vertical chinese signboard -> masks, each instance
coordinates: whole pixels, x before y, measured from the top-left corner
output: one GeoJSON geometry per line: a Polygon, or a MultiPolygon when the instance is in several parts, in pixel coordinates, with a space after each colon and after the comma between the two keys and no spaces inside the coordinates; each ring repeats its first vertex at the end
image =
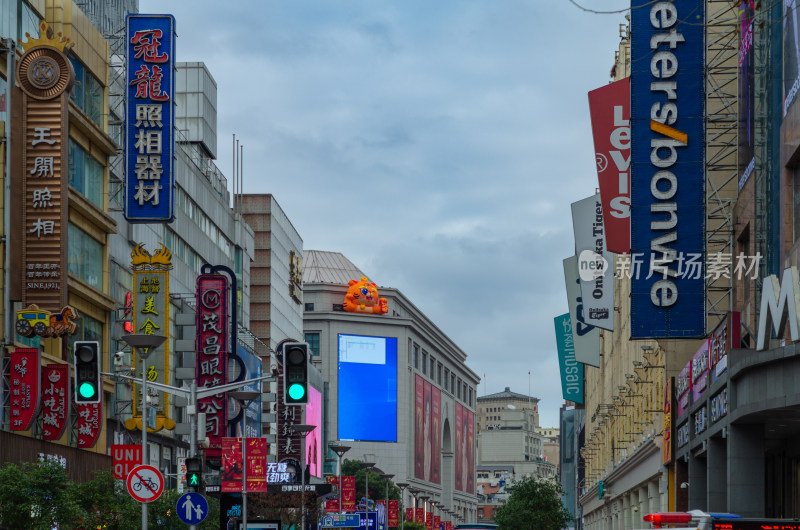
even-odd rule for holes
{"type": "Polygon", "coordinates": [[[672,461],[672,422],[673,416],[672,412],[673,392],[673,377],[668,377],[664,386],[663,422],[663,428],[662,464],[667,465],[672,461]]]}
{"type": "Polygon", "coordinates": [[[15,431],[24,431],[30,428],[38,412],[40,400],[40,353],[38,349],[32,348],[17,348],[10,356],[10,371],[9,376],[10,392],[10,430],[15,431]]]}
{"type": "Polygon", "coordinates": [[[51,364],[42,368],[42,391],[43,399],[42,422],[42,439],[49,441],[58,440],[64,432],[70,411],[69,378],[69,364],[51,364]]]}
{"type": "MultiPolygon", "coordinates": [[[[151,352],[147,353],[146,360],[141,359],[138,352],[134,351],[135,374],[140,375],[143,361],[148,381],[166,384],[170,384],[169,323],[169,271],[172,267],[170,251],[162,244],[160,249],[151,254],[139,243],[131,252],[131,266],[133,273],[133,329],[136,334],[167,336],[163,344],[151,352]]],[[[169,394],[162,393],[158,403],[155,430],[174,428],[175,423],[168,415],[170,401],[169,394]]],[[[126,426],[130,429],[142,427],[140,385],[134,385],[134,417],[126,421],[126,426]]],[[[147,391],[152,395],[158,395],[153,387],[147,391]]]]}
{"type": "MultiPolygon", "coordinates": [[[[277,449],[278,453],[277,460],[282,461],[289,459],[300,461],[300,455],[302,439],[293,428],[292,425],[303,423],[303,407],[296,405],[286,405],[283,399],[278,399],[276,408],[278,416],[277,449]]],[[[284,395],[282,371],[284,370],[283,361],[284,344],[295,341],[287,340],[280,343],[277,348],[279,365],[279,370],[277,386],[278,388],[278,396],[284,395]]]]}
{"type": "Polygon", "coordinates": [[[266,479],[267,473],[267,457],[268,447],[266,442],[266,438],[260,437],[248,438],[246,441],[246,456],[247,460],[246,467],[246,486],[247,492],[267,492],[267,483],[266,479]]]}
{"type": "Polygon", "coordinates": [[[66,269],[67,227],[67,145],[68,127],[67,98],[75,77],[66,55],[71,45],[64,38],[53,38],[53,30],[43,22],[40,27],[42,37],[29,40],[24,46],[25,52],[19,60],[16,72],[17,82],[22,91],[22,153],[24,169],[22,179],[24,203],[22,209],[22,297],[23,307],[35,304],[42,310],[56,312],[66,305],[67,297],[66,269]]]}
{"type": "Polygon", "coordinates": [[[77,446],[80,448],[90,448],[94,446],[98,440],[102,429],[102,401],[98,403],[82,404],[77,405],[77,410],[78,420],[77,427],[78,433],[77,446]]]}
{"type": "MultiPolygon", "coordinates": [[[[196,336],[197,359],[196,380],[198,388],[218,386],[227,383],[228,307],[228,282],[226,276],[211,274],[204,274],[197,277],[197,316],[196,336]]],[[[219,447],[220,438],[226,435],[227,417],[226,395],[222,393],[198,400],[199,412],[206,413],[206,433],[213,445],[219,447]]]]}
{"type": "Polygon", "coordinates": [[[175,21],[171,15],[140,15],[130,14],[126,19],[127,73],[126,140],[125,144],[126,182],[125,218],[130,222],[171,222],[173,218],[173,173],[174,79],[175,21]]]}

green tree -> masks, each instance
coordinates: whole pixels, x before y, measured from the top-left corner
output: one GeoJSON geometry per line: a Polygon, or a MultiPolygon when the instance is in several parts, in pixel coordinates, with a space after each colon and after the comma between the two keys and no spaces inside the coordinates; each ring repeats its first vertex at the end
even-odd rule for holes
{"type": "Polygon", "coordinates": [[[404,525],[404,529],[407,530],[426,530],[425,526],[419,523],[412,522],[406,521],[404,525]]]}
{"type": "Polygon", "coordinates": [[[13,463],[8,463],[0,469],[0,524],[12,529],[50,530],[54,523],[59,523],[64,528],[70,528],[73,522],[82,518],[83,512],[68,491],[70,485],[65,469],[58,463],[47,461],[41,462],[26,462],[19,466],[13,463]]]}
{"type": "MultiPolygon", "coordinates": [[[[390,480],[382,478],[380,474],[374,470],[370,470],[369,475],[369,485],[370,493],[369,498],[373,500],[383,500],[386,496],[386,484],[389,483],[389,499],[394,500],[399,500],[401,492],[399,488],[390,480]]],[[[366,477],[366,470],[360,466],[360,461],[345,459],[342,465],[342,476],[355,476],[356,499],[357,503],[362,497],[365,497],[366,477]]]]}
{"type": "Polygon", "coordinates": [[[495,512],[495,521],[501,530],[551,530],[564,528],[572,519],[569,513],[562,505],[561,498],[563,491],[559,482],[552,479],[540,479],[533,477],[513,483],[511,495],[507,503],[495,512]]]}
{"type": "Polygon", "coordinates": [[[136,527],[141,521],[141,506],[128,494],[122,481],[115,479],[111,471],[100,471],[95,474],[93,479],[83,483],[75,484],[69,488],[69,492],[84,514],[80,522],[82,526],[89,528],[104,528],[110,530],[119,530],[136,527]]]}

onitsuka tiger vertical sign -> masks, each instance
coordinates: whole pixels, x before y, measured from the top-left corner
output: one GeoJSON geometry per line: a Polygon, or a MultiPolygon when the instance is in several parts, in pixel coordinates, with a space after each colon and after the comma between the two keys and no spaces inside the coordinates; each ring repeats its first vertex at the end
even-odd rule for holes
{"type": "Polygon", "coordinates": [[[705,237],[704,133],[704,3],[693,0],[677,0],[652,3],[634,0],[631,9],[632,60],[631,83],[631,213],[631,337],[636,338],[700,337],[705,334],[704,242],[705,237]]]}

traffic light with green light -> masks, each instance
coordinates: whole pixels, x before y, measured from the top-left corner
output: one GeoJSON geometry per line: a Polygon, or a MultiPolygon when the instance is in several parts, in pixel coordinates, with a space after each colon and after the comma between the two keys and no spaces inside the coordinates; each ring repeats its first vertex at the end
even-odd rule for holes
{"type": "Polygon", "coordinates": [[[101,359],[99,342],[95,341],[76,341],[73,346],[74,360],[75,388],[74,400],[78,404],[100,403],[102,397],[101,366],[101,359]]]}
{"type": "Polygon", "coordinates": [[[289,343],[284,345],[284,368],[283,372],[284,382],[284,401],[285,405],[304,404],[308,403],[308,358],[309,346],[305,343],[289,343]]]}
{"type": "Polygon", "coordinates": [[[186,486],[198,492],[202,486],[202,465],[203,467],[202,459],[198,457],[188,457],[186,460],[186,486]]]}

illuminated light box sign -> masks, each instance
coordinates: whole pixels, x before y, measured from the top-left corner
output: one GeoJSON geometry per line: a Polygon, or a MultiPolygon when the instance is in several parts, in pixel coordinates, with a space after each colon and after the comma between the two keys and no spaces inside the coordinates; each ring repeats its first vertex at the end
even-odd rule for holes
{"type": "Polygon", "coordinates": [[[174,94],[175,90],[174,60],[175,44],[175,21],[171,15],[143,15],[129,14],[126,18],[127,69],[126,78],[127,91],[126,114],[127,129],[125,150],[126,182],[125,218],[129,222],[171,222],[174,216],[173,207],[174,94]]]}
{"type": "Polygon", "coordinates": [[[703,273],[689,274],[684,261],[694,257],[702,264],[705,260],[704,102],[705,88],[704,65],[704,3],[693,0],[675,0],[654,2],[635,1],[631,11],[631,253],[644,257],[640,272],[631,278],[631,338],[687,338],[705,336],[705,279],[703,273]]]}
{"type": "Polygon", "coordinates": [[[338,334],[338,439],[343,440],[355,440],[397,442],[397,338],[392,338],[338,334]]]}

